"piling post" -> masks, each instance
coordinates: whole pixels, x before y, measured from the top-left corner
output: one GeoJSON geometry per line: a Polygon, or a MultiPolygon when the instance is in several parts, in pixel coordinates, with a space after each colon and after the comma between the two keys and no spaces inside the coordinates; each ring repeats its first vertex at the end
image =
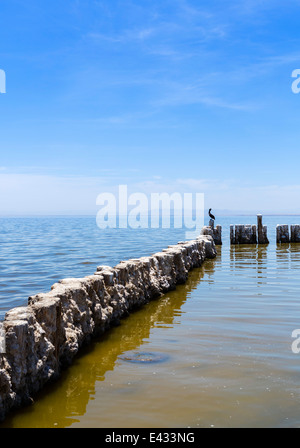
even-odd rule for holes
{"type": "Polygon", "coordinates": [[[230,238],[231,244],[256,244],[257,242],[256,229],[256,225],[243,225],[239,224],[241,225],[230,225],[230,238]]]}
{"type": "Polygon", "coordinates": [[[215,229],[213,229],[213,235],[214,241],[216,245],[222,245],[222,227],[221,225],[217,225],[215,229]]]}
{"type": "Polygon", "coordinates": [[[295,243],[299,243],[300,241],[300,225],[291,225],[290,230],[291,228],[290,237],[290,242],[295,243]]]}
{"type": "Polygon", "coordinates": [[[236,245],[235,236],[234,225],[230,225],[230,243],[234,245],[235,243],[236,245]]]}
{"type": "Polygon", "coordinates": [[[209,221],[209,225],[213,230],[214,228],[214,221],[215,223],[214,219],[210,219],[209,221]]]}
{"type": "Polygon", "coordinates": [[[269,241],[267,237],[267,226],[263,226],[262,221],[262,216],[263,215],[259,214],[257,216],[257,228],[258,244],[269,244],[269,241]]]}
{"type": "Polygon", "coordinates": [[[241,244],[242,242],[242,238],[243,226],[241,225],[235,225],[235,230],[234,234],[235,244],[241,244]]]}
{"type": "Polygon", "coordinates": [[[277,225],[276,228],[276,241],[278,244],[281,243],[288,243],[290,242],[289,231],[289,226],[287,225],[277,225]]]}
{"type": "Polygon", "coordinates": [[[251,228],[250,239],[250,243],[253,244],[257,244],[257,227],[256,225],[252,225],[251,228]]]}

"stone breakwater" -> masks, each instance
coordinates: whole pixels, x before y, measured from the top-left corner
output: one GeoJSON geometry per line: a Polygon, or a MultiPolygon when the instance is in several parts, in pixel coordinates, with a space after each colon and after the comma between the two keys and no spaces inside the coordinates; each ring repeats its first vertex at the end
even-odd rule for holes
{"type": "Polygon", "coordinates": [[[0,417],[2,421],[10,410],[33,401],[34,395],[48,382],[58,378],[62,369],[69,365],[82,346],[90,342],[92,338],[103,333],[117,323],[134,308],[139,307],[173,289],[179,284],[186,281],[190,270],[200,266],[206,258],[214,258],[217,254],[212,236],[200,236],[196,240],[179,243],[151,256],[121,262],[113,268],[108,266],[99,266],[95,274],[79,279],[65,279],[53,285],[50,292],[29,297],[28,306],[15,308],[7,312],[2,326],[5,334],[5,353],[0,354],[0,417]]]}

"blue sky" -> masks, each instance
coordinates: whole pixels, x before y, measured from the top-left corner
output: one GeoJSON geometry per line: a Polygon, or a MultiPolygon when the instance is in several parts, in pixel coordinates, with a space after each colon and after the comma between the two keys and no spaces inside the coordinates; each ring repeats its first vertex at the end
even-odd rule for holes
{"type": "Polygon", "coordinates": [[[96,196],[107,191],[115,192],[119,184],[127,184],[130,192],[199,192],[205,194],[205,204],[216,210],[232,210],[268,213],[300,213],[299,147],[300,143],[300,95],[292,92],[292,71],[300,68],[299,1],[253,0],[235,1],[157,0],[69,0],[48,2],[39,0],[2,0],[0,7],[0,68],[6,72],[6,93],[0,96],[0,215],[10,214],[97,213],[96,196]]]}

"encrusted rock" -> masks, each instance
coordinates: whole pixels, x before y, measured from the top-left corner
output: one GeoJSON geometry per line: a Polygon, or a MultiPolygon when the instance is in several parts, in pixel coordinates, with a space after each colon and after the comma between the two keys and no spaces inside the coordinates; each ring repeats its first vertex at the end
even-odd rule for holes
{"type": "MultiPolygon", "coordinates": [[[[201,235],[209,235],[213,238],[215,245],[222,245],[222,226],[218,225],[215,227],[211,225],[207,226],[204,226],[201,231],[201,235]]],[[[209,220],[211,221],[215,222],[213,220],[209,220]]]]}

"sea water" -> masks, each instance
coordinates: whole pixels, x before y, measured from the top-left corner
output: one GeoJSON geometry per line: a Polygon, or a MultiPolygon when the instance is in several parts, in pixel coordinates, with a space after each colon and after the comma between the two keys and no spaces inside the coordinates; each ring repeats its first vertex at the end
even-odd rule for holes
{"type": "MultiPolygon", "coordinates": [[[[277,224],[299,224],[300,217],[264,216],[263,223],[268,226],[269,246],[229,246],[229,224],[256,224],[256,216],[218,217],[216,222],[223,226],[223,247],[218,247],[217,259],[205,261],[202,267],[191,271],[187,282],[161,298],[153,301],[121,321],[121,325],[112,329],[84,349],[56,383],[48,386],[35,397],[35,403],[9,416],[0,427],[100,427],[109,428],[248,427],[300,427],[300,355],[292,351],[292,332],[300,327],[300,245],[294,244],[275,245],[275,229],[277,224]]],[[[110,229],[106,233],[97,228],[93,218],[6,218],[1,220],[0,304],[3,315],[9,307],[27,304],[27,295],[49,290],[52,283],[64,277],[80,277],[93,273],[100,264],[116,265],[120,260],[148,255],[184,239],[184,229],[153,229],[129,230],[110,229]]]]}

